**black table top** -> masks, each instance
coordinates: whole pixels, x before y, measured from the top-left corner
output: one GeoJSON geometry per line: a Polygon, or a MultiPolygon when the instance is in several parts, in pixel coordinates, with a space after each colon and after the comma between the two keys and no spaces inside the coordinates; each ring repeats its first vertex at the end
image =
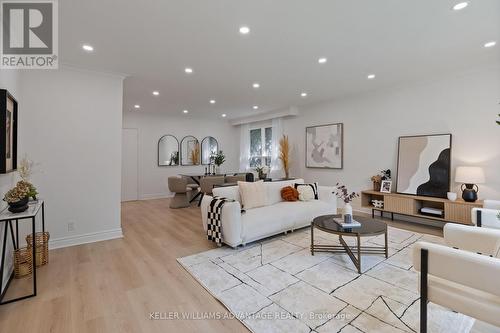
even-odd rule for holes
{"type": "Polygon", "coordinates": [[[369,217],[357,216],[353,216],[353,219],[361,224],[361,227],[351,228],[343,228],[339,225],[333,221],[333,218],[342,218],[342,215],[325,215],[323,216],[316,217],[313,221],[314,226],[319,229],[323,231],[336,234],[358,236],[356,235],[365,236],[373,236],[383,234],[387,231],[387,225],[384,223],[376,220],[369,217]]]}

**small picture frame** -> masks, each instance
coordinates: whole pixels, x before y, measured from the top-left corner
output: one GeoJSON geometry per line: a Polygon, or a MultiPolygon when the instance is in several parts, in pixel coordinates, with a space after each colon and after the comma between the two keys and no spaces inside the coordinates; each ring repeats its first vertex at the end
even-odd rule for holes
{"type": "Polygon", "coordinates": [[[17,150],[18,108],[18,104],[15,98],[5,89],[0,89],[0,174],[8,173],[17,170],[17,150]]]}
{"type": "Polygon", "coordinates": [[[387,193],[391,193],[392,187],[392,181],[390,180],[383,180],[381,183],[381,185],[380,192],[387,193]]]}

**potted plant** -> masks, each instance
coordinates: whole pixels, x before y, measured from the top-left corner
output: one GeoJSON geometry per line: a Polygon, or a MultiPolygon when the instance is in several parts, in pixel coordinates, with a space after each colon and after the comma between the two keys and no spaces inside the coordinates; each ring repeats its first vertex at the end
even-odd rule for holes
{"type": "Polygon", "coordinates": [[[267,166],[258,166],[260,167],[256,167],[255,169],[258,174],[259,179],[265,180],[267,178],[267,174],[269,169],[267,166]]]}
{"type": "Polygon", "coordinates": [[[285,174],[285,178],[289,180],[290,159],[290,148],[288,136],[283,135],[283,136],[279,141],[279,153],[278,157],[281,161],[285,174]]]}
{"type": "Polygon", "coordinates": [[[345,206],[344,207],[344,215],[352,215],[352,207],[350,203],[357,197],[359,197],[359,194],[355,192],[349,192],[346,186],[344,185],[340,185],[337,182],[336,187],[337,187],[337,191],[333,193],[344,202],[345,206]]]}
{"type": "Polygon", "coordinates": [[[222,150],[221,150],[216,153],[213,153],[210,158],[211,159],[213,164],[215,164],[217,168],[216,173],[220,173],[220,167],[225,161],[226,156],[224,154],[222,150]]]}
{"type": "Polygon", "coordinates": [[[30,190],[29,186],[24,185],[19,182],[16,186],[8,191],[5,195],[3,200],[7,202],[9,206],[8,210],[13,213],[19,213],[27,210],[28,206],[30,190]]]}

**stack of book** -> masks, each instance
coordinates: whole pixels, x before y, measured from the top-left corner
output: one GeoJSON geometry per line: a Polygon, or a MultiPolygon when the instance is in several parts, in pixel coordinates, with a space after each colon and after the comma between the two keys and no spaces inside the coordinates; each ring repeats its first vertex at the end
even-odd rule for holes
{"type": "Polygon", "coordinates": [[[351,220],[350,222],[344,222],[346,221],[342,218],[333,218],[334,222],[336,223],[343,228],[352,228],[361,227],[361,225],[359,222],[352,219],[351,220]]]}

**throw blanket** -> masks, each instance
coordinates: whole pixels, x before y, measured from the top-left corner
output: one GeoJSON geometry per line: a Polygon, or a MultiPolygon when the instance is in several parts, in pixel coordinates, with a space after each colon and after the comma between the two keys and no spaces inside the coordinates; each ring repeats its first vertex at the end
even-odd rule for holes
{"type": "Polygon", "coordinates": [[[207,230],[207,234],[208,240],[215,242],[218,246],[222,246],[222,228],[221,215],[223,206],[227,202],[233,202],[234,200],[227,199],[222,197],[216,197],[214,196],[209,205],[208,209],[207,230]]]}

